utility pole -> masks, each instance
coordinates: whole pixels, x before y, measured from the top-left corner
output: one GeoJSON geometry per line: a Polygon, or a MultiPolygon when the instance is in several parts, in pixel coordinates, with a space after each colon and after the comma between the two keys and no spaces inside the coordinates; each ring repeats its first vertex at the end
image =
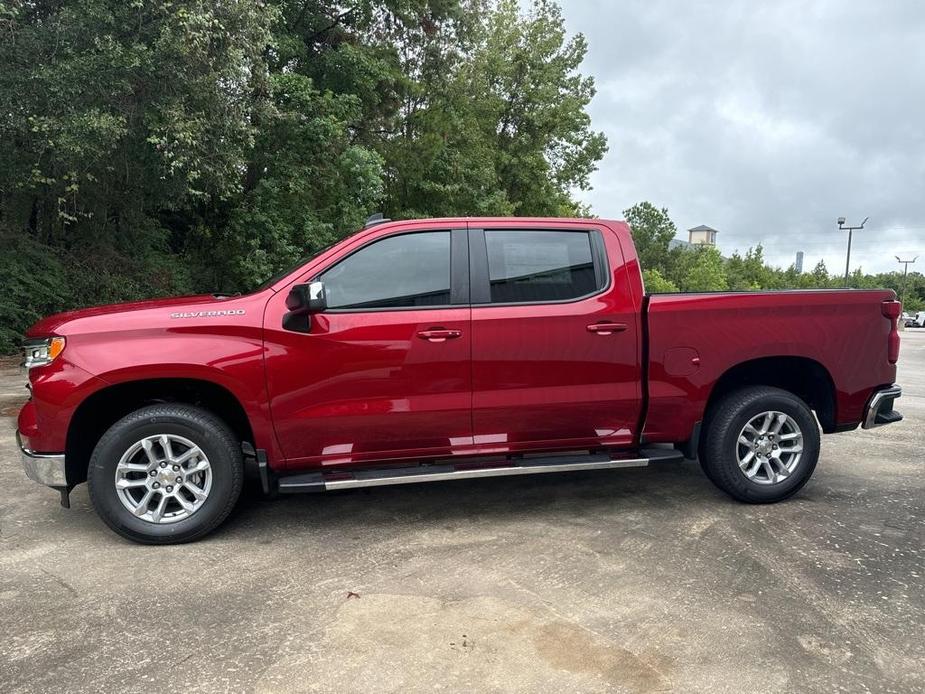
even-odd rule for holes
{"type": "Polygon", "coordinates": [[[846,217],[839,217],[837,221],[840,230],[847,230],[849,231],[844,285],[847,289],[849,282],[850,255],[851,249],[853,231],[863,229],[869,218],[867,216],[859,226],[845,226],[846,217]]]}
{"type": "Polygon", "coordinates": [[[900,264],[904,264],[903,280],[901,292],[900,297],[900,303],[904,302],[904,297],[906,289],[907,281],[907,276],[908,268],[909,264],[914,264],[916,261],[918,256],[916,256],[911,260],[903,260],[898,256],[894,256],[900,264]]]}

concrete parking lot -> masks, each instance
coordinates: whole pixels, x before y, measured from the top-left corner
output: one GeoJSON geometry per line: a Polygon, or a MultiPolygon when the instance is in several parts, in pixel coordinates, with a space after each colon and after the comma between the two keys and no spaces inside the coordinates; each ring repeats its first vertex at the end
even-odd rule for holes
{"type": "Polygon", "coordinates": [[[825,438],[817,474],[797,497],[780,505],[750,506],[733,502],[708,483],[696,463],[664,464],[636,470],[455,482],[263,500],[251,492],[221,530],[196,544],[158,548],[134,545],[112,534],[92,512],[84,485],[74,491],[71,511],[59,507],[57,494],[26,479],[19,466],[12,415],[23,394],[21,372],[9,365],[0,372],[0,496],[0,692],[227,691],[403,692],[426,691],[682,692],[925,691],[925,330],[904,332],[900,374],[904,423],[825,438]]]}

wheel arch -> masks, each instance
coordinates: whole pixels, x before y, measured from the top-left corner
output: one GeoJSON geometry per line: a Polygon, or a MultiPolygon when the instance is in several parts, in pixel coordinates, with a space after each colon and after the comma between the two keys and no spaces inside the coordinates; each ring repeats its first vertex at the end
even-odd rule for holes
{"type": "Polygon", "coordinates": [[[804,401],[816,413],[824,433],[832,433],[837,430],[837,398],[833,379],[826,367],[812,358],[800,356],[768,356],[742,362],[727,369],[715,383],[708,398],[704,413],[705,425],[716,404],[729,393],[748,386],[771,386],[787,391],[804,401]]]}
{"type": "Polygon", "coordinates": [[[228,425],[241,442],[247,442],[256,447],[252,424],[242,403],[227,387],[206,379],[192,378],[148,378],[109,385],[94,392],[82,401],[70,419],[66,436],[65,455],[67,478],[72,485],[85,481],[90,457],[97,443],[105,431],[124,416],[146,405],[169,402],[197,405],[213,413],[228,425]]]}

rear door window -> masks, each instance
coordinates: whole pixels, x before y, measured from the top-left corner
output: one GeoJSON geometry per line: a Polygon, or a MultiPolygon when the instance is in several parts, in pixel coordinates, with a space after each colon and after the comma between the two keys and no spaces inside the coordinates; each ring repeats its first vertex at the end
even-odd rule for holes
{"type": "Polygon", "coordinates": [[[525,231],[485,230],[490,292],[490,303],[535,303],[565,301],[579,298],[593,293],[602,287],[603,273],[595,268],[592,240],[588,231],[525,231]]]}

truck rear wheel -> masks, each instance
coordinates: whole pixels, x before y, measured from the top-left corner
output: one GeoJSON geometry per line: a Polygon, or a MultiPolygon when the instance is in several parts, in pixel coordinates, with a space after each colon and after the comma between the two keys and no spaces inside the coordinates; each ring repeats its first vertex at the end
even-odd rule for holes
{"type": "Polygon", "coordinates": [[[772,387],[754,386],[736,391],[724,397],[709,416],[701,463],[708,477],[721,489],[738,500],[753,503],[770,503],[785,499],[796,493],[810,479],[818,460],[820,441],[818,425],[809,407],[799,398],[787,391],[772,387]]]}
{"type": "Polygon", "coordinates": [[[200,538],[218,526],[230,513],[241,491],[243,475],[243,463],[240,444],[226,424],[206,410],[184,404],[159,404],[142,408],[122,418],[107,431],[96,445],[89,464],[88,483],[91,500],[97,513],[108,526],[123,537],[146,544],[165,544],[187,542],[200,538]]]}

